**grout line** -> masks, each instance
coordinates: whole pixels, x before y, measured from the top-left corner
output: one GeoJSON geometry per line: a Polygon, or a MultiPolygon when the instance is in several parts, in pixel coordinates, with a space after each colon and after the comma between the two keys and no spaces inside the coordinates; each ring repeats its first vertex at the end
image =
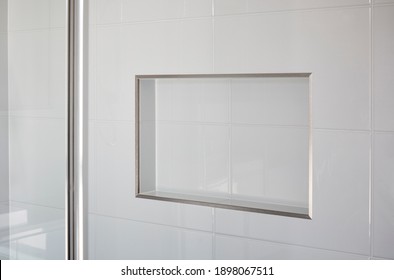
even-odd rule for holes
{"type": "Polygon", "coordinates": [[[374,48],[374,35],[373,31],[374,9],[374,1],[371,1],[372,3],[370,10],[369,24],[370,44],[370,79],[369,94],[370,92],[370,126],[371,130],[370,135],[370,164],[369,169],[370,167],[369,190],[369,220],[370,228],[369,226],[370,257],[373,257],[374,245],[373,239],[374,235],[373,232],[374,232],[373,209],[373,197],[374,165],[373,161],[374,155],[374,127],[375,129],[374,120],[374,97],[373,93],[374,79],[373,62],[374,54],[373,56],[374,48]]]}
{"type": "Polygon", "coordinates": [[[216,259],[216,219],[215,221],[216,213],[216,208],[212,207],[212,240],[212,251],[211,253],[212,259],[216,259]]]}
{"type": "Polygon", "coordinates": [[[315,247],[306,245],[303,245],[292,243],[281,242],[272,240],[264,239],[260,239],[251,237],[247,237],[233,234],[219,233],[216,235],[220,236],[236,238],[249,240],[253,241],[271,243],[280,245],[291,246],[302,248],[312,249],[324,251],[341,253],[346,254],[356,255],[365,257],[369,257],[370,256],[366,255],[360,253],[356,253],[347,251],[336,250],[319,247],[315,247]]]}
{"type": "Polygon", "coordinates": [[[339,11],[343,9],[350,9],[365,8],[369,8],[371,4],[363,4],[361,5],[352,5],[338,6],[326,7],[306,8],[302,8],[275,10],[262,11],[250,12],[241,12],[237,13],[221,14],[215,16],[218,17],[239,16],[249,16],[277,14],[280,13],[292,13],[303,12],[324,11],[333,11],[337,10],[339,11]]]}
{"type": "Polygon", "coordinates": [[[232,128],[233,128],[232,117],[232,79],[230,79],[229,81],[229,85],[228,106],[228,119],[229,123],[228,130],[229,137],[228,150],[228,160],[229,158],[228,165],[228,180],[229,178],[228,185],[228,191],[231,198],[233,194],[233,176],[232,172],[233,166],[232,149],[233,141],[232,137],[233,133],[232,128]]]}
{"type": "MultiPolygon", "coordinates": [[[[56,207],[52,206],[44,205],[38,203],[24,202],[26,201],[12,200],[11,199],[9,200],[11,206],[12,206],[11,204],[15,203],[18,204],[26,204],[26,205],[39,207],[48,208],[59,210],[63,210],[64,211],[65,209],[60,207],[56,207]]],[[[15,205],[13,206],[19,207],[21,206],[15,205]]]]}
{"type": "Polygon", "coordinates": [[[210,230],[206,230],[195,228],[188,227],[176,225],[154,222],[143,220],[137,220],[135,219],[122,217],[105,214],[103,214],[96,212],[90,212],[87,214],[100,217],[116,219],[126,221],[138,223],[145,224],[160,226],[171,228],[188,231],[194,231],[209,234],[213,232],[210,230]]]}

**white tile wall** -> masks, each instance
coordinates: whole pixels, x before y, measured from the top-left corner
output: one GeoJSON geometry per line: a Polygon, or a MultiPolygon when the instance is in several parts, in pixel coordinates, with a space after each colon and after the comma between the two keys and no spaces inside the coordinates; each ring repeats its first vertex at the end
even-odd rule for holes
{"type": "MultiPolygon", "coordinates": [[[[284,0],[280,1],[272,0],[215,0],[215,15],[235,14],[244,13],[256,13],[276,11],[296,10],[301,9],[308,9],[325,8],[346,6],[365,5],[369,5],[369,0],[336,0],[332,1],[328,0],[284,0]]],[[[391,1],[389,0],[382,0],[385,1],[391,1]]]]}
{"type": "Polygon", "coordinates": [[[120,23],[122,19],[122,0],[97,0],[97,24],[99,24],[120,23]]]}
{"type": "Polygon", "coordinates": [[[0,155],[1,153],[0,162],[0,202],[7,202],[9,198],[9,170],[8,166],[9,160],[8,153],[9,155],[9,151],[8,128],[8,117],[0,116],[0,155]]]}
{"type": "MultiPolygon", "coordinates": [[[[97,67],[97,83],[92,81],[93,111],[90,118],[103,120],[93,122],[93,171],[90,188],[93,215],[90,234],[91,258],[236,258],[335,259],[392,258],[391,240],[394,230],[389,222],[391,177],[387,171],[391,164],[391,134],[377,134],[374,140],[373,155],[373,232],[370,240],[369,202],[371,147],[371,105],[370,86],[371,70],[370,5],[368,0],[233,1],[214,0],[160,1],[123,1],[92,2],[91,22],[93,30],[97,30],[97,41],[92,38],[93,69],[97,67]],[[250,72],[311,72],[312,119],[315,129],[313,139],[313,197],[312,220],[297,219],[157,201],[134,198],[134,143],[133,138],[134,74],[205,73],[246,73],[250,72]],[[101,24],[96,28],[96,11],[101,24]],[[215,240],[211,240],[212,230],[217,234],[215,240]],[[152,229],[162,235],[151,235],[152,229]],[[130,238],[137,233],[139,240],[130,238]]],[[[387,73],[391,73],[391,33],[392,5],[374,7],[373,20],[373,110],[372,123],[377,130],[392,130],[390,107],[392,86],[387,73]]],[[[164,121],[171,120],[174,111],[171,104],[159,112],[164,121]]],[[[180,110],[177,114],[185,118],[189,112],[180,110]]],[[[388,0],[374,0],[376,4],[393,2],[388,0]]],[[[284,115],[272,113],[272,119],[276,120],[284,115]]],[[[213,180],[220,174],[221,170],[212,173],[213,180]]],[[[216,107],[209,109],[217,113],[222,111],[216,107]]],[[[192,103],[185,104],[190,110],[194,110],[192,103]]],[[[305,120],[288,119],[301,124],[305,120]]]]}
{"type": "Polygon", "coordinates": [[[221,17],[215,18],[215,50],[214,54],[215,72],[277,73],[290,72],[311,72],[312,112],[313,126],[320,128],[351,129],[369,129],[369,113],[370,109],[369,96],[369,12],[368,7],[342,10],[316,10],[308,11],[221,17]],[[348,113],[351,107],[352,114],[348,113]]]}
{"type": "Polygon", "coordinates": [[[9,106],[10,114],[21,116],[48,117],[65,117],[65,110],[66,56],[65,33],[65,29],[57,29],[51,30],[47,29],[27,32],[20,31],[16,32],[10,32],[9,37],[9,66],[8,70],[9,80],[9,106]]]}
{"type": "Polygon", "coordinates": [[[394,259],[394,242],[392,238],[392,234],[394,231],[394,206],[393,202],[394,198],[394,175],[392,171],[394,168],[394,133],[376,133],[374,137],[374,147],[373,172],[374,172],[373,183],[373,256],[378,257],[394,259]]]}
{"type": "Polygon", "coordinates": [[[9,220],[10,222],[10,238],[11,242],[10,251],[10,258],[15,259],[65,259],[65,247],[64,209],[57,209],[49,207],[45,207],[34,205],[27,203],[12,202],[10,206],[9,220]]]}
{"type": "Polygon", "coordinates": [[[93,226],[93,231],[95,234],[95,248],[94,259],[191,259],[208,259],[212,258],[212,234],[199,231],[193,231],[177,228],[147,223],[143,223],[125,219],[113,218],[95,215],[90,216],[94,219],[93,226]]]}
{"type": "Polygon", "coordinates": [[[297,260],[315,260],[313,259],[322,260],[344,260],[348,259],[353,260],[362,259],[366,260],[369,256],[352,254],[336,251],[332,251],[313,248],[276,243],[251,239],[228,236],[220,235],[216,235],[215,240],[215,259],[247,259],[286,260],[296,259],[297,260]]]}
{"type": "Polygon", "coordinates": [[[140,21],[172,19],[181,18],[183,14],[184,8],[184,0],[170,0],[166,1],[146,0],[122,0],[123,8],[123,20],[126,22],[140,21]]]}
{"type": "Polygon", "coordinates": [[[330,131],[315,131],[313,138],[313,195],[312,220],[307,220],[265,215],[220,209],[216,209],[216,231],[221,233],[306,246],[369,255],[369,207],[368,203],[369,195],[369,154],[370,140],[369,133],[330,131]]]}
{"type": "Polygon", "coordinates": [[[232,115],[232,123],[256,124],[277,125],[296,125],[305,127],[309,125],[309,78],[261,78],[259,79],[249,79],[233,80],[231,85],[232,115]]]}
{"type": "Polygon", "coordinates": [[[58,119],[11,117],[9,125],[10,168],[10,199],[16,201],[58,208],[64,207],[64,197],[65,175],[66,166],[65,149],[66,129],[64,120],[58,119]]]}
{"type": "Polygon", "coordinates": [[[49,28],[50,24],[50,0],[38,0],[34,1],[28,0],[13,0],[9,2],[8,8],[9,14],[9,30],[21,30],[34,29],[49,28]]]}
{"type": "Polygon", "coordinates": [[[6,116],[8,113],[8,58],[8,38],[7,34],[0,31],[0,116],[6,116]]]}
{"type": "Polygon", "coordinates": [[[0,0],[0,33],[4,33],[7,32],[8,28],[8,0],[0,0]]]}
{"type": "Polygon", "coordinates": [[[373,65],[374,85],[373,89],[374,97],[374,121],[375,129],[380,130],[385,130],[394,131],[394,110],[392,110],[394,103],[394,96],[393,92],[394,86],[394,81],[391,74],[394,70],[394,34],[391,27],[394,25],[394,6],[382,6],[380,7],[375,7],[373,17],[374,17],[373,34],[373,55],[374,61],[373,65]]]}
{"type": "MultiPolygon", "coordinates": [[[[8,69],[1,69],[1,75],[6,74],[6,82],[1,78],[1,85],[7,87],[5,91],[1,89],[1,110],[4,110],[4,95],[8,95],[8,119],[2,118],[2,137],[4,131],[3,121],[7,119],[9,136],[9,161],[6,167],[1,166],[1,172],[6,171],[7,175],[0,174],[2,178],[9,176],[9,194],[11,204],[9,216],[10,226],[10,259],[64,259],[64,231],[64,198],[66,163],[65,151],[66,127],[65,118],[66,102],[66,0],[41,0],[35,1],[23,0],[7,1],[1,0],[1,8],[8,12],[8,34],[1,32],[1,39],[7,38],[8,50],[6,56],[8,64],[1,55],[1,65],[8,69]],[[4,6],[8,1],[8,7],[4,6]]],[[[1,43],[0,51],[7,50],[1,43]]]]}
{"type": "Polygon", "coordinates": [[[394,3],[394,0],[371,0],[374,1],[375,4],[383,4],[390,3],[394,3]]]}
{"type": "Polygon", "coordinates": [[[248,197],[257,199],[260,198],[270,201],[283,202],[305,207],[308,207],[308,166],[309,132],[307,128],[248,126],[232,126],[232,193],[236,195],[244,195],[248,197]]]}
{"type": "Polygon", "coordinates": [[[134,177],[134,129],[133,124],[129,123],[103,122],[97,122],[93,128],[96,131],[93,133],[94,151],[94,157],[96,169],[94,185],[90,188],[95,197],[96,213],[105,215],[155,223],[209,231],[212,230],[212,213],[210,208],[191,205],[182,205],[159,201],[154,201],[135,198],[134,177]],[[116,168],[113,167],[116,162],[116,168]]]}

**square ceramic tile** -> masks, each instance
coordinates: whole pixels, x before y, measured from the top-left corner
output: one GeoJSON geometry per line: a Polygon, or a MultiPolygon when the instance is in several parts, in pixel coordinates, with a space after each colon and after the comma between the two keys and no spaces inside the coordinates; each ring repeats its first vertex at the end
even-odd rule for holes
{"type": "Polygon", "coordinates": [[[49,260],[54,259],[61,260],[65,258],[65,218],[64,209],[46,207],[16,202],[12,202],[10,208],[10,238],[16,243],[11,246],[15,254],[14,259],[38,259],[49,260]]]}
{"type": "Polygon", "coordinates": [[[123,7],[122,10],[123,14],[122,15],[124,22],[145,21],[160,20],[181,18],[183,14],[184,10],[184,0],[155,1],[157,0],[122,0],[123,7]]]}
{"type": "Polygon", "coordinates": [[[0,158],[0,202],[7,202],[9,198],[9,143],[8,118],[6,117],[0,116],[0,154],[2,155],[0,158]]]}
{"type": "MultiPolygon", "coordinates": [[[[132,120],[134,114],[134,110],[133,102],[134,98],[133,91],[125,92],[122,80],[121,64],[123,60],[123,54],[121,51],[121,29],[118,25],[114,27],[99,27],[97,30],[97,61],[96,108],[97,118],[107,120],[132,120]]],[[[131,73],[128,79],[132,79],[131,73]]]]}
{"type": "Polygon", "coordinates": [[[211,16],[212,14],[213,6],[212,1],[214,0],[185,0],[184,3],[184,11],[183,16],[186,17],[196,17],[211,16]]]}
{"type": "Polygon", "coordinates": [[[0,33],[0,117],[1,115],[5,116],[8,115],[8,37],[6,33],[0,33]]]}
{"type": "Polygon", "coordinates": [[[22,30],[44,28],[49,28],[50,24],[50,4],[51,0],[38,0],[34,1],[28,0],[13,0],[8,2],[8,6],[9,28],[12,30],[22,30]]]}
{"type": "Polygon", "coordinates": [[[107,217],[96,216],[94,233],[96,234],[95,253],[95,259],[212,259],[212,235],[208,233],[186,230],[165,226],[138,222],[130,220],[107,217]],[[106,242],[111,239],[114,242],[106,242]]]}
{"type": "Polygon", "coordinates": [[[394,167],[394,133],[376,133],[374,136],[374,143],[373,176],[373,220],[373,255],[376,257],[380,257],[394,259],[394,242],[392,238],[394,234],[394,208],[393,204],[394,198],[394,176],[392,171],[394,167]]]}
{"type": "Polygon", "coordinates": [[[65,29],[59,28],[59,29],[31,31],[29,32],[11,32],[9,35],[9,58],[8,62],[9,92],[9,106],[10,114],[20,116],[49,117],[64,118],[66,107],[66,34],[65,29]],[[24,47],[29,44],[29,48],[24,47]]]}
{"type": "Polygon", "coordinates": [[[214,15],[220,15],[233,14],[246,13],[248,10],[248,0],[213,0],[214,6],[214,15]]]}
{"type": "Polygon", "coordinates": [[[257,124],[278,125],[288,125],[309,126],[309,78],[284,78],[278,77],[276,78],[235,79],[231,81],[231,118],[233,123],[257,124]]]}
{"type": "Polygon", "coordinates": [[[9,88],[9,109],[14,113],[26,111],[36,111],[47,110],[51,105],[51,98],[49,88],[49,65],[50,59],[48,54],[50,53],[49,40],[49,31],[41,30],[39,31],[23,32],[11,32],[9,35],[9,58],[8,62],[9,88]]]}
{"type": "Polygon", "coordinates": [[[67,17],[67,1],[65,0],[50,0],[50,27],[53,28],[57,28],[61,27],[64,28],[66,27],[67,17]]]}
{"type": "Polygon", "coordinates": [[[97,2],[97,24],[104,24],[119,23],[121,22],[122,4],[122,0],[96,0],[97,2]]]}
{"type": "Polygon", "coordinates": [[[8,29],[8,0],[0,0],[0,33],[6,33],[8,29]]]}
{"type": "Polygon", "coordinates": [[[221,17],[215,18],[215,73],[312,73],[310,77],[313,126],[319,128],[352,129],[369,129],[370,110],[369,81],[370,66],[369,61],[369,8],[353,8],[351,9],[313,10],[294,12],[221,17]]]}
{"type": "Polygon", "coordinates": [[[216,209],[216,231],[220,233],[274,241],[285,243],[365,255],[369,255],[369,165],[370,133],[335,131],[314,131],[313,142],[313,158],[312,215],[311,220],[293,218],[220,209],[216,209]]]}
{"type": "Polygon", "coordinates": [[[11,117],[9,124],[9,139],[10,154],[9,152],[10,163],[9,167],[10,173],[10,198],[11,200],[59,208],[64,207],[65,184],[66,170],[66,128],[64,120],[60,119],[28,118],[20,117],[11,117]]]}
{"type": "Polygon", "coordinates": [[[261,201],[288,204],[295,206],[308,207],[309,173],[309,131],[307,128],[285,127],[247,126],[237,126],[232,126],[232,184],[231,188],[234,195],[245,196],[250,199],[256,199],[261,201]]]}
{"type": "MultiPolygon", "coordinates": [[[[200,122],[227,123],[229,118],[229,94],[230,92],[229,81],[224,79],[191,79],[183,78],[181,79],[158,79],[156,82],[156,100],[157,120],[167,120],[187,122],[200,122]]],[[[146,108],[142,108],[143,112],[146,111],[146,108]]]]}
{"type": "Polygon", "coordinates": [[[228,151],[229,135],[227,127],[215,126],[162,124],[157,128],[157,151],[156,165],[158,176],[157,184],[160,190],[170,190],[183,193],[193,193],[204,194],[228,192],[228,185],[229,179],[228,170],[229,160],[228,151]]]}
{"type": "Polygon", "coordinates": [[[97,30],[96,25],[89,25],[89,43],[88,49],[89,47],[88,53],[89,57],[88,70],[88,90],[89,94],[88,99],[88,112],[90,121],[97,118],[96,110],[97,100],[96,102],[97,92],[97,61],[98,63],[97,54],[97,30]]]}
{"type": "Polygon", "coordinates": [[[374,107],[374,122],[376,130],[387,130],[394,131],[394,113],[392,109],[394,105],[394,81],[391,74],[394,70],[394,55],[393,51],[394,45],[394,35],[392,31],[392,27],[394,23],[394,6],[374,7],[373,24],[373,54],[374,61],[373,65],[374,85],[373,89],[374,107]]]}
{"type": "Polygon", "coordinates": [[[342,252],[325,250],[299,246],[262,241],[221,235],[216,235],[215,242],[215,259],[227,259],[244,260],[248,259],[255,260],[315,260],[355,260],[368,259],[368,256],[352,254],[342,252]]]}

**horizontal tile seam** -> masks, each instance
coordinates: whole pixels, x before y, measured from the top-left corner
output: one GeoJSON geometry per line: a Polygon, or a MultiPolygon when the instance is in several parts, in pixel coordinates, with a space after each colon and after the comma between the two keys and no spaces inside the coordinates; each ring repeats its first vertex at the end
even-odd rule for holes
{"type": "Polygon", "coordinates": [[[213,230],[205,230],[192,227],[185,227],[174,225],[162,223],[150,222],[149,221],[132,219],[118,216],[109,215],[100,213],[96,211],[89,211],[89,213],[88,214],[97,216],[101,217],[117,219],[125,221],[135,222],[138,223],[154,225],[172,228],[184,230],[189,231],[193,231],[205,233],[212,234],[213,230]]]}
{"type": "Polygon", "coordinates": [[[215,231],[216,235],[216,236],[220,236],[236,238],[241,239],[254,241],[271,243],[276,244],[289,246],[293,246],[301,248],[315,249],[320,250],[331,252],[335,252],[349,254],[367,257],[368,258],[370,257],[369,254],[354,253],[354,252],[336,250],[319,247],[318,247],[303,245],[295,243],[290,243],[282,242],[266,239],[262,239],[232,234],[228,234],[220,232],[215,231]]]}
{"type": "Polygon", "coordinates": [[[268,14],[289,13],[303,12],[324,11],[329,11],[346,9],[346,10],[350,9],[365,8],[369,8],[373,5],[371,4],[360,4],[356,5],[350,5],[338,6],[326,7],[304,8],[286,9],[278,10],[249,12],[232,13],[215,15],[215,17],[221,17],[236,16],[255,15],[268,14]]]}
{"type": "Polygon", "coordinates": [[[273,11],[251,12],[238,13],[226,14],[221,14],[213,16],[193,17],[176,18],[158,19],[147,20],[133,21],[127,21],[108,23],[102,23],[90,24],[95,25],[102,28],[107,27],[122,26],[133,25],[150,24],[155,23],[174,22],[191,21],[196,20],[207,19],[211,20],[211,19],[227,17],[236,16],[241,16],[260,15],[267,14],[290,13],[302,12],[321,11],[328,11],[346,9],[365,8],[369,8],[373,5],[369,4],[362,4],[358,5],[340,6],[319,8],[293,9],[273,11]]]}
{"type": "Polygon", "coordinates": [[[379,7],[394,6],[394,2],[393,1],[391,2],[377,3],[373,3],[372,5],[374,8],[379,7]]]}
{"type": "Polygon", "coordinates": [[[101,123],[114,124],[114,123],[121,124],[126,124],[134,126],[135,125],[135,121],[133,120],[115,120],[103,119],[91,118],[87,120],[89,121],[88,122],[99,124],[101,123]]]}
{"type": "Polygon", "coordinates": [[[66,26],[62,27],[55,27],[39,28],[21,29],[8,29],[7,34],[20,33],[36,32],[43,31],[50,31],[55,30],[53,31],[60,30],[66,30],[66,26]]]}
{"type": "Polygon", "coordinates": [[[17,115],[9,114],[7,117],[10,119],[38,119],[55,120],[62,120],[66,121],[66,117],[59,117],[41,116],[29,116],[17,115]]]}
{"type": "MultiPolygon", "coordinates": [[[[11,203],[15,203],[24,204],[32,206],[48,208],[59,210],[65,211],[64,210],[66,209],[64,208],[51,206],[35,203],[28,202],[17,200],[10,199],[9,202],[11,203]]],[[[17,206],[15,207],[19,207],[21,206],[17,206]]]]}

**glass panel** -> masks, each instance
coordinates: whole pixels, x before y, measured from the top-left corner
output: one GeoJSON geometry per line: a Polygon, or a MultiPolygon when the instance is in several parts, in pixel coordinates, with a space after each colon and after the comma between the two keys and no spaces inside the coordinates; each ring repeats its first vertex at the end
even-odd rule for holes
{"type": "Polygon", "coordinates": [[[0,198],[0,259],[65,259],[65,197],[66,175],[66,40],[66,1],[34,1],[22,0],[14,1],[0,0],[0,198]]]}
{"type": "Polygon", "coordinates": [[[242,75],[220,75],[138,76],[136,81],[138,106],[137,137],[138,168],[137,173],[137,197],[201,204],[216,207],[309,218],[309,148],[310,144],[309,109],[309,74],[244,74],[242,75]]]}

